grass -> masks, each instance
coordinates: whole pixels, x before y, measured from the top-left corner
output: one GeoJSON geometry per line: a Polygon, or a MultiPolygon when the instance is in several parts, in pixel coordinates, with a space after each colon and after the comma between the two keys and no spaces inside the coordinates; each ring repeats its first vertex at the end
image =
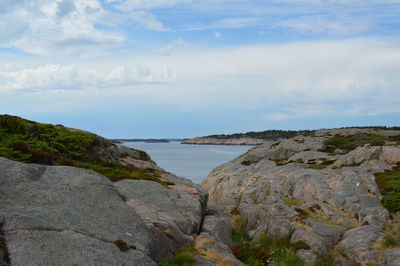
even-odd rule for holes
{"type": "Polygon", "coordinates": [[[332,165],[335,161],[336,160],[330,160],[322,159],[322,162],[318,164],[312,164],[306,167],[308,169],[325,169],[328,165],[332,165]]]}
{"type": "Polygon", "coordinates": [[[384,141],[388,141],[392,139],[388,137],[376,134],[366,133],[362,133],[349,136],[345,136],[337,135],[330,138],[324,141],[325,148],[319,151],[333,153],[337,149],[339,149],[346,153],[358,147],[366,144],[377,145],[384,145],[384,141]]]}
{"type": "MultiPolygon", "coordinates": [[[[74,130],[70,130],[60,125],[43,124],[13,116],[5,115],[0,115],[0,156],[13,160],[28,163],[33,163],[49,165],[66,165],[89,169],[99,173],[107,177],[114,182],[123,179],[142,179],[154,181],[166,186],[172,183],[162,181],[157,174],[144,171],[132,166],[123,166],[116,163],[103,160],[92,149],[101,145],[97,136],[93,134],[74,130]]],[[[140,159],[149,160],[149,156],[144,152],[140,150],[140,159]]]]}
{"type": "Polygon", "coordinates": [[[384,206],[388,210],[393,213],[400,211],[400,163],[398,163],[392,170],[388,170],[384,172],[378,173],[375,174],[375,180],[380,190],[382,197],[381,201],[384,206]]]}
{"type": "Polygon", "coordinates": [[[310,249],[310,247],[305,243],[301,241],[292,243],[290,242],[291,234],[287,236],[279,238],[274,238],[264,235],[255,241],[247,235],[244,219],[238,215],[232,215],[232,237],[235,243],[235,244],[231,249],[236,258],[249,266],[274,265],[286,265],[301,266],[305,265],[296,255],[296,251],[300,249],[310,249]]]}
{"type": "Polygon", "coordinates": [[[199,252],[191,245],[188,246],[180,250],[175,253],[174,257],[169,260],[163,260],[158,263],[159,266],[188,266],[193,265],[196,261],[195,257],[194,256],[199,254],[199,252]]]}
{"type": "Polygon", "coordinates": [[[291,198],[283,197],[282,200],[286,205],[296,206],[298,207],[302,205],[303,203],[303,202],[295,198],[291,198]]]}
{"type": "Polygon", "coordinates": [[[318,211],[314,210],[309,211],[304,209],[296,208],[296,211],[300,214],[301,218],[306,219],[308,219],[328,226],[336,230],[340,230],[341,226],[354,228],[353,227],[359,226],[359,223],[357,219],[352,217],[344,217],[339,221],[334,221],[328,218],[328,219],[322,214],[318,211]]]}

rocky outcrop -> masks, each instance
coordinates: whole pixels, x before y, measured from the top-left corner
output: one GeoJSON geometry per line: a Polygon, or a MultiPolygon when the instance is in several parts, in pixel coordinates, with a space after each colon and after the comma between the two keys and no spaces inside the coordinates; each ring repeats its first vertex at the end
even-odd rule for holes
{"type": "Polygon", "coordinates": [[[39,265],[157,265],[157,260],[170,258],[177,250],[191,243],[199,232],[206,209],[207,195],[200,186],[194,184],[190,181],[165,172],[150,161],[143,161],[146,168],[151,167],[162,173],[162,180],[174,183],[168,188],[152,181],[140,180],[124,180],[114,183],[107,178],[90,170],[64,166],[48,166],[15,162],[0,157],[0,214],[1,220],[0,253],[2,265],[39,265]]]}
{"type": "MultiPolygon", "coordinates": [[[[391,214],[381,205],[381,196],[373,174],[392,168],[394,164],[400,162],[400,146],[391,144],[387,146],[384,141],[380,146],[365,145],[345,154],[341,152],[335,154],[324,152],[324,141],[331,136],[341,134],[342,130],[318,131],[315,137],[297,137],[255,147],[243,155],[215,169],[201,184],[209,192],[209,206],[228,217],[239,214],[245,221],[248,234],[256,240],[264,234],[274,237],[291,236],[291,242],[303,241],[311,248],[298,250],[297,255],[309,265],[319,259],[333,254],[333,260],[342,265],[369,263],[384,265],[398,265],[400,246],[395,246],[388,250],[374,247],[385,238],[386,225],[395,214],[391,214]]],[[[354,134],[350,129],[343,129],[344,135],[354,134]]],[[[394,132],[385,132],[381,135],[392,136],[394,132]]]]}
{"type": "Polygon", "coordinates": [[[269,141],[267,141],[262,139],[248,138],[240,138],[222,139],[206,137],[198,137],[191,139],[182,141],[181,143],[184,144],[206,145],[259,145],[264,144],[269,141]]]}
{"type": "Polygon", "coordinates": [[[171,257],[178,249],[190,244],[194,240],[193,235],[199,234],[201,222],[203,218],[205,210],[203,206],[207,199],[206,195],[192,187],[169,189],[164,187],[157,183],[144,180],[122,180],[114,184],[126,202],[141,218],[146,224],[153,236],[156,236],[154,257],[157,259],[167,258],[171,257]],[[195,197],[185,191],[185,189],[191,190],[191,193],[196,193],[195,197]]]}

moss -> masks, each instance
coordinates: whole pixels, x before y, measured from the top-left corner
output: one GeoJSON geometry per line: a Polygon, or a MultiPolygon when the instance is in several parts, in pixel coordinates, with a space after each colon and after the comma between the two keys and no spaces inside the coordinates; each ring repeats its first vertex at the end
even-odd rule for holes
{"type": "MultiPolygon", "coordinates": [[[[49,165],[64,165],[73,166],[90,169],[99,173],[107,177],[114,182],[123,179],[142,179],[154,181],[166,186],[174,184],[160,180],[156,173],[152,173],[130,166],[124,166],[98,158],[91,150],[99,144],[96,135],[89,133],[78,131],[72,131],[60,125],[56,126],[48,124],[43,124],[8,115],[0,115],[0,156],[13,160],[28,163],[33,163],[49,165]]],[[[150,158],[144,151],[138,151],[142,160],[150,160],[150,158]]]]}
{"type": "Polygon", "coordinates": [[[400,240],[395,239],[393,236],[389,235],[385,235],[384,239],[383,240],[383,246],[386,247],[393,247],[398,245],[398,241],[400,240]]]}
{"type": "Polygon", "coordinates": [[[362,133],[349,136],[345,136],[337,135],[330,138],[324,141],[325,148],[320,151],[322,151],[331,153],[338,149],[342,150],[346,153],[360,146],[367,144],[378,144],[378,143],[382,144],[382,142],[390,140],[389,137],[376,134],[366,133],[362,133]]]}
{"type": "Polygon", "coordinates": [[[334,261],[332,257],[331,256],[327,256],[329,257],[319,259],[312,265],[315,266],[332,266],[334,265],[334,261]]]}
{"type": "Polygon", "coordinates": [[[249,166],[253,164],[256,164],[261,161],[260,159],[258,160],[245,160],[241,161],[241,164],[245,166],[249,166]]]}
{"type": "Polygon", "coordinates": [[[158,265],[163,266],[188,266],[193,265],[196,261],[195,256],[199,254],[199,252],[191,245],[188,246],[180,250],[175,253],[174,257],[169,260],[163,260],[158,263],[158,265]]]}
{"type": "Polygon", "coordinates": [[[309,165],[305,168],[310,169],[316,169],[316,170],[320,169],[324,169],[328,166],[320,164],[312,164],[310,165],[309,165]]]}
{"type": "Polygon", "coordinates": [[[289,198],[283,197],[282,199],[285,204],[288,205],[297,206],[301,206],[303,204],[302,201],[299,200],[295,198],[289,198]]]}
{"type": "Polygon", "coordinates": [[[238,236],[234,230],[233,238],[237,244],[231,248],[236,258],[237,258],[248,265],[293,265],[293,266],[300,265],[305,265],[296,255],[296,251],[300,249],[311,249],[308,245],[302,241],[292,243],[290,240],[291,238],[291,234],[280,238],[273,238],[266,235],[261,236],[260,238],[254,241],[249,237],[245,236],[238,236]]]}
{"type": "Polygon", "coordinates": [[[244,218],[238,215],[234,215],[231,217],[232,229],[232,238],[235,244],[231,248],[232,251],[236,258],[247,264],[252,266],[261,265],[305,265],[295,254],[298,249],[311,249],[308,245],[302,241],[291,243],[290,239],[292,234],[279,238],[273,238],[263,234],[259,239],[253,241],[253,239],[248,235],[244,218]]]}
{"type": "Polygon", "coordinates": [[[382,197],[381,201],[385,208],[386,208],[391,212],[396,212],[400,211],[400,162],[391,170],[375,174],[375,180],[380,190],[382,197]]]}

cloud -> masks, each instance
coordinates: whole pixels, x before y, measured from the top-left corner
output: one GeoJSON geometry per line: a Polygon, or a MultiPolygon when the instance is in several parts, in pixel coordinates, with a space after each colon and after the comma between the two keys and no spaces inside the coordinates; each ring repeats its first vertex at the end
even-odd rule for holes
{"type": "Polygon", "coordinates": [[[158,21],[154,15],[148,12],[142,11],[135,11],[137,12],[132,12],[130,15],[131,18],[136,21],[142,25],[146,28],[152,30],[164,32],[165,31],[169,31],[170,29],[166,27],[160,22],[158,21]]]}
{"type": "Polygon", "coordinates": [[[90,88],[96,88],[100,90],[103,88],[108,88],[114,86],[118,87],[139,84],[150,84],[173,81],[174,77],[173,73],[165,68],[157,69],[152,69],[138,65],[134,66],[124,65],[111,65],[106,67],[75,65],[59,65],[48,64],[33,68],[28,68],[15,70],[5,69],[0,71],[0,93],[23,93],[27,91],[75,90],[84,90],[90,88]]]}
{"type": "MultiPolygon", "coordinates": [[[[99,97],[121,101],[128,101],[132,104],[144,103],[156,106],[170,106],[183,110],[201,110],[214,113],[231,111],[236,114],[242,110],[254,110],[263,121],[282,121],[294,118],[341,114],[351,116],[363,114],[371,115],[398,110],[400,94],[398,87],[400,83],[400,50],[397,39],[360,38],[351,40],[319,41],[300,42],[289,44],[263,45],[231,48],[190,50],[190,46],[186,47],[185,51],[169,56],[150,55],[141,57],[127,56],[123,58],[104,58],[93,64],[82,62],[71,65],[51,64],[29,68],[12,66],[0,69],[0,93],[11,93],[22,97],[33,90],[39,96],[48,93],[56,98],[48,102],[56,110],[59,91],[63,91],[63,95],[86,95],[95,103],[99,97]]],[[[179,39],[170,44],[163,53],[170,54],[174,47],[187,44],[184,40],[179,39]]],[[[2,65],[8,63],[3,60],[2,65]]]]}
{"type": "Polygon", "coordinates": [[[214,37],[217,39],[221,38],[222,34],[219,32],[214,32],[214,37]]]}
{"type": "Polygon", "coordinates": [[[113,47],[123,42],[125,37],[116,32],[101,30],[94,25],[101,24],[105,25],[116,22],[111,13],[103,9],[99,0],[61,0],[57,1],[45,0],[32,1],[24,0],[18,1],[4,0],[10,6],[0,14],[0,19],[2,22],[0,28],[0,46],[5,47],[12,47],[28,53],[43,55],[60,55],[60,50],[65,54],[83,54],[92,53],[107,47],[113,47]]]}
{"type": "Polygon", "coordinates": [[[279,27],[292,29],[293,30],[305,34],[321,34],[344,35],[351,35],[361,33],[371,29],[372,26],[366,22],[362,22],[352,21],[349,18],[347,21],[342,19],[328,19],[323,16],[307,16],[299,19],[291,19],[284,21],[282,21],[276,24],[279,27]]]}
{"type": "Polygon", "coordinates": [[[179,47],[186,46],[188,44],[185,40],[181,39],[177,39],[166,46],[160,49],[160,54],[166,56],[170,56],[174,50],[175,50],[179,47]]]}
{"type": "Polygon", "coordinates": [[[178,4],[185,3],[189,3],[193,1],[189,0],[108,0],[109,3],[115,3],[115,7],[121,10],[131,10],[144,9],[161,8],[170,7],[178,4]]]}
{"type": "Polygon", "coordinates": [[[186,27],[186,30],[197,30],[228,29],[237,29],[249,27],[262,24],[263,19],[257,18],[223,18],[225,19],[220,19],[210,24],[197,24],[186,27]]]}

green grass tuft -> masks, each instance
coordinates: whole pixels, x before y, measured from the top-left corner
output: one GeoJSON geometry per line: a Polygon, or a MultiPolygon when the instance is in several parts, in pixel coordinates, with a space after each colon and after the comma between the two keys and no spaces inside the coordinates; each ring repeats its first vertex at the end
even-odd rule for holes
{"type": "Polygon", "coordinates": [[[169,260],[163,260],[158,263],[159,266],[188,266],[192,265],[196,262],[195,255],[197,255],[200,253],[191,245],[188,246],[180,250],[175,253],[174,257],[169,260]]]}
{"type": "Polygon", "coordinates": [[[375,173],[375,180],[379,188],[382,195],[382,203],[389,211],[394,213],[400,211],[400,162],[392,170],[379,173],[375,173]]]}

